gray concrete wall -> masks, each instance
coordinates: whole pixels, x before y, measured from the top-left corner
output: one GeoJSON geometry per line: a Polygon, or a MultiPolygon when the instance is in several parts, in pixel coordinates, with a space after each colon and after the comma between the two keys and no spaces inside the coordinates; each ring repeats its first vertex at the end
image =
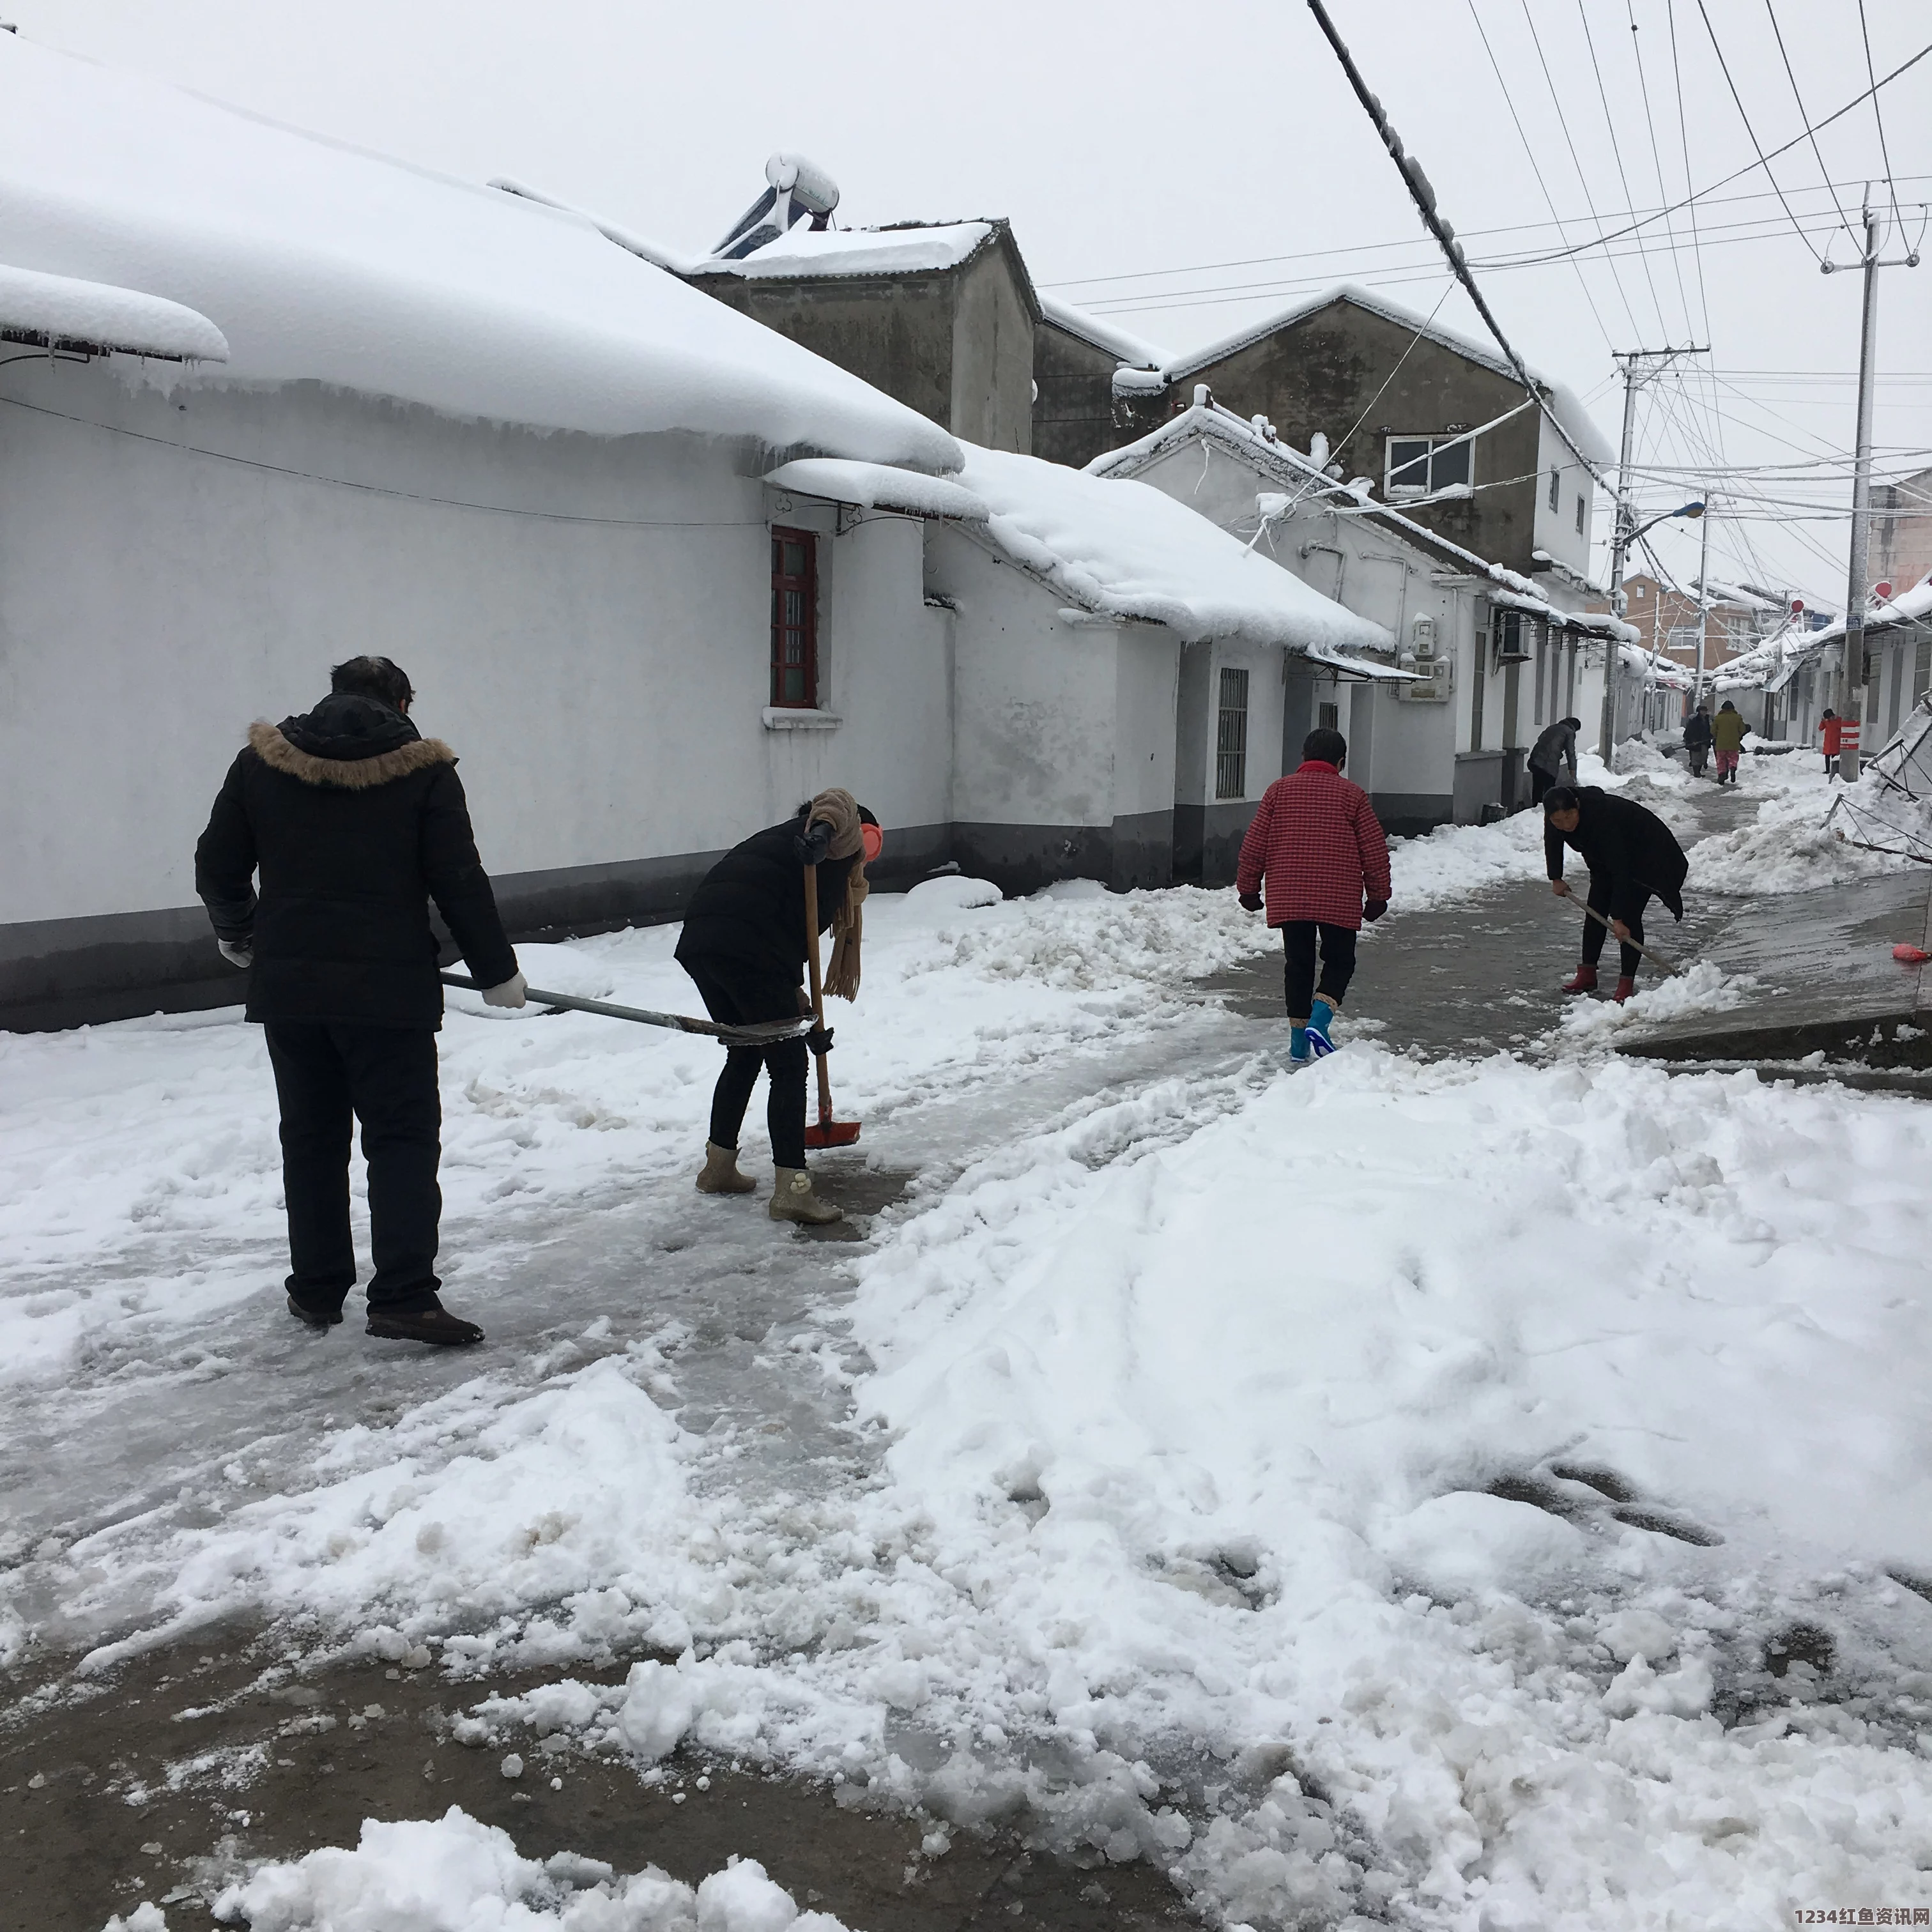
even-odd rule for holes
{"type": "Polygon", "coordinates": [[[956,281],[950,275],[934,274],[792,280],[716,274],[693,276],[692,285],[866,381],[943,427],[953,427],[956,281]]]}
{"type": "Polygon", "coordinates": [[[1014,276],[1005,250],[996,248],[983,250],[960,272],[954,316],[950,428],[956,435],[984,447],[1023,453],[1032,449],[1034,324],[1029,304],[1014,276]]]}
{"type": "MultiPolygon", "coordinates": [[[[1348,474],[1370,476],[1382,490],[1386,434],[1437,434],[1490,422],[1523,400],[1518,385],[1429,339],[1412,341],[1412,332],[1372,312],[1340,301],[1283,328],[1176,382],[1170,393],[1122,403],[1123,441],[1130,440],[1191,402],[1193,385],[1206,382],[1220,402],[1244,418],[1265,413],[1284,437],[1304,450],[1318,431],[1335,442],[1367,413],[1352,442],[1333,451],[1348,474]]],[[[1538,543],[1536,483],[1527,482],[1508,488],[1480,490],[1472,500],[1416,510],[1417,520],[1490,560],[1528,574],[1538,543]]],[[[1473,481],[1478,484],[1538,473],[1542,448],[1538,412],[1528,412],[1477,441],[1473,481]]]]}
{"type": "Polygon", "coordinates": [[[1033,409],[1032,452],[1046,460],[1079,468],[1125,440],[1114,428],[1112,384],[1118,358],[1044,320],[1036,325],[1034,334],[1033,379],[1038,392],[1033,409]]]}
{"type": "Polygon", "coordinates": [[[66,999],[133,1010],[199,1001],[222,976],[192,888],[193,847],[251,718],[306,710],[326,692],[330,662],[365,650],[394,656],[417,682],[418,722],[457,748],[483,854],[520,930],[670,916],[709,857],[833,782],[851,786],[891,827],[945,827],[952,732],[945,615],[923,602],[920,524],[878,517],[821,545],[821,635],[828,700],[844,722],[813,733],[767,730],[770,505],[756,476],[769,454],[688,436],[610,440],[523,433],[302,386],[262,392],[184,382],[170,395],[125,387],[111,370],[31,360],[0,373],[0,1009],[24,1011],[66,999]]]}

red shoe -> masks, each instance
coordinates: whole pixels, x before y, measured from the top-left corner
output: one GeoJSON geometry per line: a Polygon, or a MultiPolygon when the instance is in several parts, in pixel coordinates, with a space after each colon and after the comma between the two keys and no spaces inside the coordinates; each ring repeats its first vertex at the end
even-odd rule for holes
{"type": "Polygon", "coordinates": [[[1636,983],[1634,976],[1619,977],[1613,997],[1615,1003],[1620,1005],[1626,1002],[1634,993],[1636,983]]]}
{"type": "Polygon", "coordinates": [[[1598,969],[1592,964],[1580,964],[1574,977],[1561,987],[1560,991],[1567,994],[1588,993],[1597,990],[1598,983],[1598,969]]]}

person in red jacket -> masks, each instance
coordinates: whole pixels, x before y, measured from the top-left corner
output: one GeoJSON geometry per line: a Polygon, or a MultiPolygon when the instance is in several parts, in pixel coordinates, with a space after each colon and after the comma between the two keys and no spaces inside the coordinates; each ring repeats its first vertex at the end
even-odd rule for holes
{"type": "Polygon", "coordinates": [[[1284,982],[1293,1060],[1300,1064],[1334,1051],[1329,1030],[1355,969],[1357,935],[1364,919],[1373,922],[1386,911],[1392,888],[1385,837],[1363,789],[1342,776],[1347,746],[1340,732],[1322,728],[1306,736],[1300,767],[1268,787],[1244,840],[1235,878],[1241,905],[1252,912],[1262,910],[1262,887],[1265,881],[1267,922],[1282,931],[1286,956],[1284,982]]]}

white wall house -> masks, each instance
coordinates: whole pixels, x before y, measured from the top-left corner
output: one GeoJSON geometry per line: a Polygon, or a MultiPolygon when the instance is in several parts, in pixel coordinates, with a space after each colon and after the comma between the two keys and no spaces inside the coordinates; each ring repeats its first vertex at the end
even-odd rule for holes
{"type": "MultiPolygon", "coordinates": [[[[1304,733],[1319,723],[1332,722],[1350,739],[1350,773],[1366,788],[1388,830],[1412,834],[1448,821],[1470,822],[1517,802],[1524,755],[1544,727],[1568,714],[1592,727],[1601,698],[1605,641],[1628,628],[1556,604],[1546,587],[1480,557],[1329,476],[1314,457],[1290,448],[1264,423],[1241,419],[1198,389],[1193,405],[1138,441],[1094,460],[1090,472],[1108,478],[1136,478],[1175,496],[1287,572],[1384,630],[1397,645],[1393,664],[1420,675],[1415,682],[1375,678],[1304,660],[1283,666],[1279,767],[1292,768],[1304,733]]],[[[1208,878],[1228,877],[1245,813],[1212,806],[1204,842],[1208,878]]],[[[1203,660],[1203,680],[1218,680],[1220,662],[1203,660]]]]}
{"type": "MultiPolygon", "coordinates": [[[[829,782],[851,786],[890,828],[884,877],[915,878],[956,850],[1018,854],[1014,875],[1155,878],[1173,799],[1172,664],[1185,638],[1264,632],[1277,647],[1372,634],[1317,596],[1224,596],[1234,542],[1201,523],[1218,552],[1175,554],[1161,600],[1108,575],[1119,552],[1040,494],[906,406],[692,288],[571,212],[388,161],[0,34],[0,1022],[42,1025],[236,998],[192,889],[192,851],[215,791],[251,720],[307,710],[325,691],[329,663],[365,651],[394,656],[417,683],[418,722],[458,750],[482,846],[513,933],[579,930],[673,916],[716,854],[829,782]]],[[[1135,528],[1127,495],[1075,476],[1135,528]]]]}

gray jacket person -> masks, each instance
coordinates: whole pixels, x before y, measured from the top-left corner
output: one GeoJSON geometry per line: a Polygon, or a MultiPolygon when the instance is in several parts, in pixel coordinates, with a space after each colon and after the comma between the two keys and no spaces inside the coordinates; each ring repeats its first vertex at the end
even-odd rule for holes
{"type": "Polygon", "coordinates": [[[1545,794],[1559,781],[1574,785],[1577,781],[1577,735],[1581,728],[1580,719],[1568,716],[1547,727],[1538,738],[1528,755],[1528,764],[1532,782],[1533,803],[1540,805],[1545,794]]]}

